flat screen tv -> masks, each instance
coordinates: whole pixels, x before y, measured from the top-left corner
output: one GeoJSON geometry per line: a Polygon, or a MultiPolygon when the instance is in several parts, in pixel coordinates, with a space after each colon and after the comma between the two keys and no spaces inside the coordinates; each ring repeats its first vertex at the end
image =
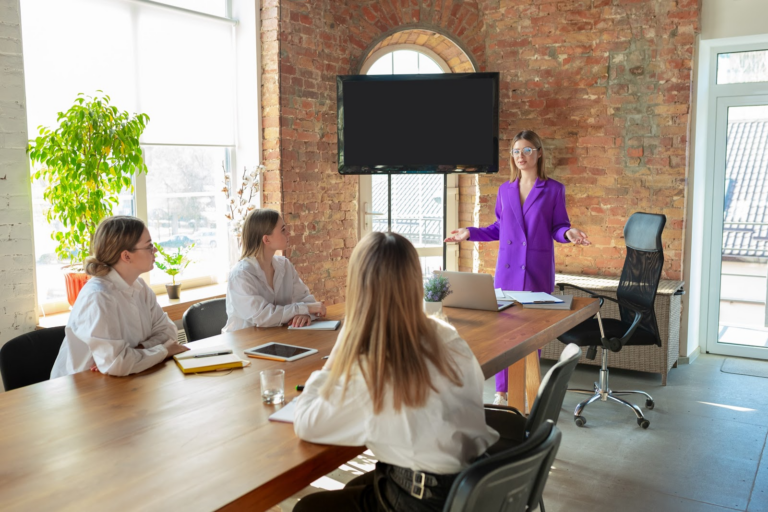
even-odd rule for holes
{"type": "Polygon", "coordinates": [[[499,153],[498,127],[499,73],[449,73],[430,75],[359,75],[337,76],[338,168],[340,174],[467,173],[498,173],[499,153]]]}

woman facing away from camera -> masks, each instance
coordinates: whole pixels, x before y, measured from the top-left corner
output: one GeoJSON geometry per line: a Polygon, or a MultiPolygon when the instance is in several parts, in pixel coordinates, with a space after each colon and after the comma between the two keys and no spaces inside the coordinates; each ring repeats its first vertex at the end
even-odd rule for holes
{"type": "Polygon", "coordinates": [[[298,512],[323,510],[378,511],[441,511],[455,477],[498,440],[498,433],[486,425],[482,397],[484,377],[479,364],[467,344],[450,324],[426,316],[422,310],[423,284],[417,252],[408,240],[398,234],[375,232],[363,238],[353,251],[348,270],[345,324],[323,369],[311,375],[296,405],[294,428],[299,438],[316,443],[351,446],[366,445],[378,460],[375,470],[354,479],[342,490],[316,493],[301,499],[294,509],[298,512]]]}
{"type": "Polygon", "coordinates": [[[148,230],[140,219],[127,216],[115,216],[104,219],[97,228],[91,244],[90,255],[85,262],[85,272],[92,277],[81,290],[74,305],[65,329],[65,337],[51,373],[51,379],[84,371],[88,369],[115,376],[124,376],[145,370],[176,354],[189,349],[177,343],[177,329],[157,302],[156,296],[139,275],[153,270],[156,251],[148,230]]]}
{"type": "MultiPolygon", "coordinates": [[[[587,235],[582,231],[571,226],[565,203],[565,185],[546,176],[543,142],[534,131],[522,131],[513,138],[510,154],[511,177],[509,182],[502,184],[498,192],[495,210],[497,221],[488,227],[468,227],[454,231],[444,242],[479,241],[499,241],[499,250],[495,275],[495,288],[505,290],[553,293],[555,278],[554,241],[579,245],[590,245],[587,235]]],[[[496,396],[493,403],[506,405],[508,388],[508,369],[496,374],[496,396]]]]}
{"type": "Polygon", "coordinates": [[[226,305],[228,320],[222,332],[233,331],[250,327],[269,327],[287,324],[297,327],[309,325],[313,317],[323,317],[326,313],[325,305],[317,301],[300,278],[296,270],[287,258],[275,255],[276,251],[286,251],[289,242],[288,229],[278,212],[271,209],[257,209],[250,212],[245,219],[242,235],[242,255],[240,261],[232,268],[227,286],[226,305]]]}

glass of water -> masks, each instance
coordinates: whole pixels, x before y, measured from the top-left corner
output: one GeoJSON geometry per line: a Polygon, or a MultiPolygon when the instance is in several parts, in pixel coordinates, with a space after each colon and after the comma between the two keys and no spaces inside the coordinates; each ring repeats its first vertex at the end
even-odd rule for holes
{"type": "Polygon", "coordinates": [[[285,372],[281,369],[275,370],[265,370],[260,372],[261,390],[262,401],[266,404],[281,404],[284,400],[284,378],[285,372]]]}

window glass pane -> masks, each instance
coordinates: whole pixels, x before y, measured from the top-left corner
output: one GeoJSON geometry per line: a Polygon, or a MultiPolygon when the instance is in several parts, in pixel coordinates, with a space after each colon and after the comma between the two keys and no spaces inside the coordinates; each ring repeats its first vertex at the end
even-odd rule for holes
{"type": "Polygon", "coordinates": [[[418,63],[418,53],[414,51],[404,50],[401,50],[393,52],[394,66],[394,74],[418,74],[419,70],[418,63]]]}
{"type": "Polygon", "coordinates": [[[717,65],[717,83],[721,84],[744,83],[768,81],[768,50],[758,51],[718,54],[717,65]]]}
{"type": "Polygon", "coordinates": [[[368,75],[388,75],[392,74],[392,53],[388,53],[380,58],[371,66],[367,72],[368,75]]]}
{"type": "Polygon", "coordinates": [[[372,175],[371,179],[372,183],[372,201],[373,203],[371,212],[380,213],[384,215],[371,216],[372,230],[377,231],[384,232],[388,231],[388,205],[389,201],[388,192],[388,175],[372,175]]]}
{"type": "Polygon", "coordinates": [[[418,58],[419,62],[419,74],[438,74],[443,73],[443,70],[438,66],[436,62],[429,57],[423,54],[419,54],[418,58]]]}
{"type": "MultiPolygon", "coordinates": [[[[221,191],[224,177],[223,165],[228,160],[225,148],[157,146],[145,146],[144,153],[149,171],[147,175],[147,204],[149,228],[152,239],[171,252],[175,252],[180,247],[196,244],[188,256],[192,263],[176,278],[183,280],[195,277],[225,274],[228,266],[226,226],[224,214],[224,195],[221,191]]],[[[150,273],[150,283],[155,284],[171,282],[171,278],[157,268],[150,273]]]]}
{"type": "Polygon", "coordinates": [[[226,0],[153,0],[156,2],[213,15],[222,17],[226,16],[226,0]]]}
{"type": "Polygon", "coordinates": [[[422,273],[425,281],[432,276],[433,272],[437,270],[443,270],[442,266],[443,262],[443,256],[427,256],[425,257],[421,257],[419,258],[422,269],[422,273]]]}
{"type": "Polygon", "coordinates": [[[392,213],[392,231],[407,237],[417,247],[441,247],[443,239],[443,175],[392,175],[392,199],[391,203],[392,213]]]}

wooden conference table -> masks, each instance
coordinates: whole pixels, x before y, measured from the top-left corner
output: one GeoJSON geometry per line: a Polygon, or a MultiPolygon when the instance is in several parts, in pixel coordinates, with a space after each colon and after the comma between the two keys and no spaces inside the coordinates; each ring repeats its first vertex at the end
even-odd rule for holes
{"type": "MultiPolygon", "coordinates": [[[[225,343],[242,355],[242,350],[272,340],[317,348],[319,353],[288,364],[252,358],[250,368],[196,375],[183,375],[171,360],[132,377],[114,378],[89,371],[0,394],[0,506],[4,511],[56,510],[266,510],[361,453],[365,448],[318,445],[298,440],[290,424],[269,422],[267,418],[278,406],[264,406],[260,397],[259,370],[283,367],[286,371],[286,401],[298,394],[292,390],[322,366],[321,356],[329,354],[338,333],[323,331],[296,332],[281,328],[241,330],[194,343],[194,348],[225,343]]],[[[499,313],[448,308],[444,312],[473,350],[487,377],[520,360],[576,324],[594,315],[599,308],[595,299],[576,298],[571,311],[522,309],[519,305],[499,313]]],[[[328,307],[329,319],[343,318],[343,304],[328,307]]]]}

